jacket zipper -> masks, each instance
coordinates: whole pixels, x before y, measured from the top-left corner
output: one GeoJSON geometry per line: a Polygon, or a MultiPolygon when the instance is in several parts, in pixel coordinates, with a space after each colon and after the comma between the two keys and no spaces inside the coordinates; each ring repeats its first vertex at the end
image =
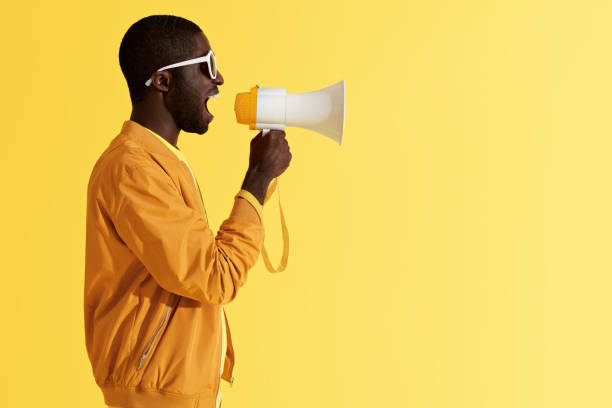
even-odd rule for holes
{"type": "MultiPolygon", "coordinates": [[[[219,384],[217,388],[217,394],[218,396],[219,392],[221,381],[221,376],[223,371],[224,363],[226,356],[222,354],[221,358],[223,362],[221,366],[221,371],[219,380],[219,384]]],[[[225,312],[222,308],[223,317],[222,318],[222,324],[226,325],[226,321],[225,312]]],[[[234,376],[232,376],[230,382],[230,387],[232,387],[234,382],[234,376]]],[[[221,395],[220,400],[219,408],[221,408],[222,402],[222,397],[221,395]]]]}
{"type": "Polygon", "coordinates": [[[144,364],[144,363],[153,343],[166,320],[168,314],[171,308],[171,305],[168,305],[164,313],[162,320],[156,329],[151,339],[150,339],[141,356],[137,370],[140,370],[144,364]]]}
{"type": "MultiPolygon", "coordinates": [[[[221,367],[221,371],[219,375],[219,380],[217,388],[216,394],[217,398],[219,395],[220,386],[221,382],[221,377],[223,369],[225,356],[221,354],[220,363],[221,367]]],[[[221,325],[225,324],[224,320],[224,316],[222,316],[221,321],[221,325]]],[[[220,337],[224,336],[223,335],[223,328],[222,328],[220,333],[220,337]]],[[[221,314],[225,313],[224,312],[222,308],[221,310],[221,314]]],[[[220,403],[219,408],[221,408],[221,405],[222,401],[220,401],[220,403]]]]}

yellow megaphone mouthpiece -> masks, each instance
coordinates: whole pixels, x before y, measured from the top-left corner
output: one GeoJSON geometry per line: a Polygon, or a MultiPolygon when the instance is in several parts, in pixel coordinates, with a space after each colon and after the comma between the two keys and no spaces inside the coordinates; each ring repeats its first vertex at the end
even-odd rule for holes
{"type": "Polygon", "coordinates": [[[250,88],[250,92],[237,93],[236,97],[234,109],[236,116],[237,122],[243,124],[248,124],[251,130],[256,130],[257,112],[257,86],[250,88]]]}

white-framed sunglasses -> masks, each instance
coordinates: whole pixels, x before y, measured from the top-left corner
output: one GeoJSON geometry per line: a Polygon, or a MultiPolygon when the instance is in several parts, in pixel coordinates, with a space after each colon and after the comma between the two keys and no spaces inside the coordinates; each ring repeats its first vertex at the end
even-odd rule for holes
{"type": "MultiPolygon", "coordinates": [[[[206,62],[208,69],[209,74],[211,79],[215,79],[217,75],[217,67],[216,56],[212,49],[205,56],[192,59],[176,63],[160,68],[156,72],[187,65],[196,64],[206,62]]],[[[150,85],[152,81],[152,76],[145,83],[146,87],[150,85]]]]}

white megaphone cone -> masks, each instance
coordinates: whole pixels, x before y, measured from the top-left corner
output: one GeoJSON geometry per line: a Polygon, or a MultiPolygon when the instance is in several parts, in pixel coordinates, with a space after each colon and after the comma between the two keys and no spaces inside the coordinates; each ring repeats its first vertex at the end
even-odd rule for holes
{"type": "Polygon", "coordinates": [[[344,131],[345,93],[344,80],[320,90],[303,93],[287,93],[285,88],[264,88],[258,86],[251,88],[250,92],[240,93],[236,95],[235,108],[236,118],[239,123],[248,124],[251,129],[271,129],[284,130],[286,126],[298,127],[314,131],[328,137],[341,145],[344,131]]]}

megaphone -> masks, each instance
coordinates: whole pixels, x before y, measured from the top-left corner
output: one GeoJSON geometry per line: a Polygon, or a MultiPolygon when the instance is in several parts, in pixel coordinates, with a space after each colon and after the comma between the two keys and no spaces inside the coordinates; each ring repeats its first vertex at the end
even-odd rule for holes
{"type": "Polygon", "coordinates": [[[328,137],[341,145],[344,131],[345,93],[344,80],[330,86],[316,91],[301,93],[287,93],[285,88],[265,88],[257,86],[251,88],[249,92],[237,93],[234,108],[238,123],[249,125],[250,129],[264,130],[264,134],[268,129],[284,130],[286,126],[294,126],[314,131],[328,137]]]}
{"type": "MultiPolygon", "coordinates": [[[[325,88],[312,92],[288,94],[285,88],[266,88],[255,86],[247,92],[237,94],[234,108],[237,121],[243,124],[248,124],[251,130],[263,130],[263,135],[272,130],[284,130],[286,126],[293,126],[311,130],[324,135],[341,145],[343,137],[344,126],[345,96],[344,80],[325,88]]],[[[280,188],[276,177],[269,187],[264,200],[264,205],[276,189],[279,195],[279,204],[283,241],[283,253],[278,267],[274,268],[270,261],[264,244],[262,250],[262,256],[267,269],[272,273],[281,272],[286,268],[289,250],[289,236],[280,202],[280,188]]]]}

